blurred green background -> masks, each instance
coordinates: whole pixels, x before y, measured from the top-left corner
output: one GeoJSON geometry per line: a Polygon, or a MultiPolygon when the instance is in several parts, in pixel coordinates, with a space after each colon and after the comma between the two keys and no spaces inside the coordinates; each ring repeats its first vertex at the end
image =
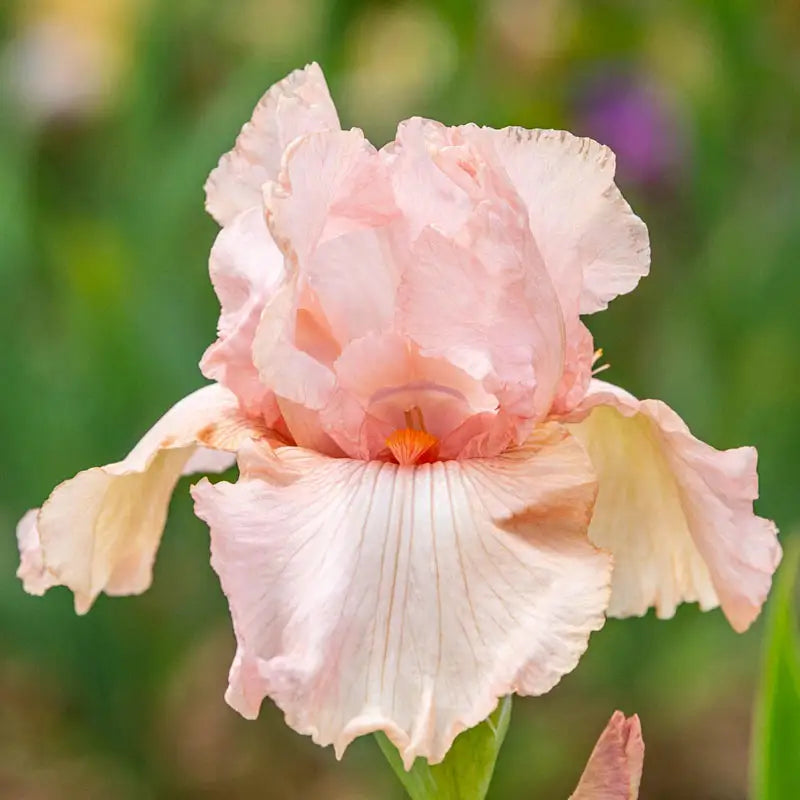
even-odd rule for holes
{"type": "MultiPolygon", "coordinates": [[[[209,564],[207,532],[192,515],[185,480],[178,488],[150,592],[138,598],[100,599],[87,618],[75,618],[67,590],[55,590],[43,599],[27,597],[16,580],[15,522],[59,481],[85,467],[117,460],[168,406],[201,383],[196,361],[213,338],[218,308],[205,268],[216,225],[203,212],[203,181],[269,84],[311,59],[322,62],[345,125],[361,125],[377,145],[391,138],[397,120],[415,113],[455,122],[566,128],[611,144],[618,153],[620,186],[651,229],[653,275],[589,324],[612,366],[608,378],[643,397],[662,397],[682,414],[697,434],[720,448],[755,443],[761,453],[761,514],[775,518],[787,537],[798,522],[800,371],[800,8],[796,1],[596,0],[439,0],[433,3],[344,0],[190,0],[174,3],[139,0],[5,0],[0,6],[0,530],[0,797],[15,800],[62,798],[317,798],[349,800],[401,797],[371,738],[357,742],[342,761],[290,731],[269,702],[257,723],[241,720],[221,699],[234,644],[223,596],[209,564]]],[[[490,799],[567,797],[612,709],[641,714],[648,748],[642,798],[737,800],[746,796],[747,749],[762,627],[734,635],[720,614],[683,607],[673,621],[611,621],[596,635],[578,669],[544,698],[518,700],[490,799]]]]}

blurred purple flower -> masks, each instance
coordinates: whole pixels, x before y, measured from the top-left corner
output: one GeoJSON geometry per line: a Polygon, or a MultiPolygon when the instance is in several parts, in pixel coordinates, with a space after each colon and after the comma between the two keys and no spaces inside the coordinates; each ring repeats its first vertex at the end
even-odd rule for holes
{"type": "Polygon", "coordinates": [[[678,114],[664,91],[638,76],[617,72],[609,72],[599,77],[594,77],[579,89],[576,107],[577,126],[581,132],[610,147],[617,155],[618,172],[621,178],[645,184],[668,182],[684,162],[686,153],[685,140],[678,114]]]}

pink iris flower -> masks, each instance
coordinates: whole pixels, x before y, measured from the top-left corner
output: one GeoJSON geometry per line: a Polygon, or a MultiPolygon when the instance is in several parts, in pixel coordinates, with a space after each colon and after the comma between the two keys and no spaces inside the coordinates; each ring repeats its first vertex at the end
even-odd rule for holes
{"type": "Polygon", "coordinates": [[[202,358],[201,370],[213,383],[177,402],[122,462],[84,471],[58,486],[41,508],[19,522],[20,576],[30,593],[65,584],[82,614],[101,592],[118,596],[146,590],[174,485],[182,474],[223,470],[238,459],[237,483],[201,481],[192,488],[197,513],[211,528],[211,561],[228,599],[237,643],[225,699],[245,717],[254,718],[267,695],[282,709],[289,725],[340,754],[356,736],[383,729],[409,766],[417,755],[440,762],[458,733],[486,718],[503,694],[542,695],[574,667],[607,614],[672,616],[682,601],[722,609],[736,631],[744,631],[761,610],[780,556],[775,526],[752,512],[758,489],[754,448],[718,451],[694,438],[675,411],[593,378],[594,344],[580,316],[600,311],[649,271],[648,232],[614,185],[614,156],[605,146],[558,131],[450,126],[415,117],[400,124],[394,141],[377,151],[358,129],[342,130],[320,68],[312,63],[271,88],[207,182],[207,208],[222,227],[210,255],[210,273],[221,304],[218,338],[202,358]]]}

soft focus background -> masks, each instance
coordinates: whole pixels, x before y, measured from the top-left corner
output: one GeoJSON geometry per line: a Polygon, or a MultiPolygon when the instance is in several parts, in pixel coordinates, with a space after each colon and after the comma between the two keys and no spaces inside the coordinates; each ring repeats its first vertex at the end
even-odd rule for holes
{"type": "MultiPolygon", "coordinates": [[[[760,449],[762,497],[757,507],[789,536],[798,522],[800,374],[800,8],[796,1],[594,0],[441,0],[427,3],[350,0],[190,0],[178,4],[143,0],[5,0],[0,6],[0,759],[0,798],[14,800],[92,798],[315,798],[347,800],[401,797],[369,736],[355,745],[342,762],[284,726],[280,714],[267,702],[257,723],[243,721],[221,699],[234,646],[226,606],[208,559],[207,532],[192,515],[185,481],[175,496],[151,591],[139,598],[100,599],[87,618],[75,618],[66,589],[38,599],[25,596],[16,578],[15,522],[59,481],[85,467],[117,460],[170,404],[202,383],[196,361],[213,338],[218,308],[205,269],[216,226],[203,212],[202,182],[266,88],[290,70],[315,58],[325,69],[345,126],[360,125],[377,145],[391,138],[397,120],[415,113],[455,122],[566,128],[611,145],[618,152],[618,183],[651,229],[653,275],[589,323],[613,368],[607,376],[640,396],[667,399],[698,434],[720,448],[752,443],[760,449]]],[[[518,701],[490,798],[561,798],[573,788],[593,743],[614,707],[641,714],[648,748],[642,798],[738,800],[746,796],[747,749],[762,625],[738,637],[717,613],[684,606],[673,621],[609,621],[577,669],[545,698],[518,701]]]]}

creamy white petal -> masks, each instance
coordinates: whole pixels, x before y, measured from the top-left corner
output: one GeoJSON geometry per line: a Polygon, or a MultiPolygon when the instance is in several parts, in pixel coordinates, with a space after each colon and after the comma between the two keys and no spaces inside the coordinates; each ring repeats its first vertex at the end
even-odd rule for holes
{"type": "Polygon", "coordinates": [[[407,767],[416,756],[441,761],[457,733],[485,719],[502,694],[543,694],[576,665],[591,632],[602,626],[610,573],[610,558],[587,543],[585,535],[595,491],[594,479],[582,449],[557,425],[542,427],[526,446],[495,458],[440,462],[408,468],[389,463],[327,458],[300,448],[281,448],[271,453],[252,446],[240,452],[241,479],[237,484],[200,482],[193,490],[198,515],[211,525],[212,560],[230,604],[238,645],[226,699],[246,717],[255,717],[264,696],[270,696],[284,711],[289,725],[324,745],[333,744],[339,756],[354,737],[382,728],[399,748],[407,767]]]}
{"type": "Polygon", "coordinates": [[[672,617],[679,602],[696,601],[705,610],[720,604],[735,630],[745,630],[758,614],[768,592],[781,552],[774,523],[753,514],[753,502],[758,496],[755,449],[746,447],[720,452],[693,437],[679,416],[661,401],[639,400],[613,385],[594,380],[577,416],[589,414],[570,429],[586,448],[598,475],[599,494],[590,529],[591,540],[614,554],[615,565],[609,614],[614,616],[643,615],[653,605],[659,617],[672,617]]]}
{"type": "Polygon", "coordinates": [[[101,591],[117,595],[143,592],[151,583],[152,567],[166,517],[170,497],[178,478],[190,468],[227,468],[231,462],[230,456],[210,458],[209,450],[235,451],[244,439],[269,433],[241,415],[235,395],[216,384],[201,388],[172,407],[141,440],[123,462],[87,469],[56,487],[34,518],[30,511],[20,523],[18,534],[21,553],[20,575],[27,590],[39,594],[51,585],[65,585],[74,592],[76,611],[84,614],[101,591]]]}
{"type": "Polygon", "coordinates": [[[220,473],[228,470],[236,464],[236,454],[232,452],[203,447],[196,447],[194,451],[184,466],[181,475],[189,475],[201,473],[220,473]]]}

